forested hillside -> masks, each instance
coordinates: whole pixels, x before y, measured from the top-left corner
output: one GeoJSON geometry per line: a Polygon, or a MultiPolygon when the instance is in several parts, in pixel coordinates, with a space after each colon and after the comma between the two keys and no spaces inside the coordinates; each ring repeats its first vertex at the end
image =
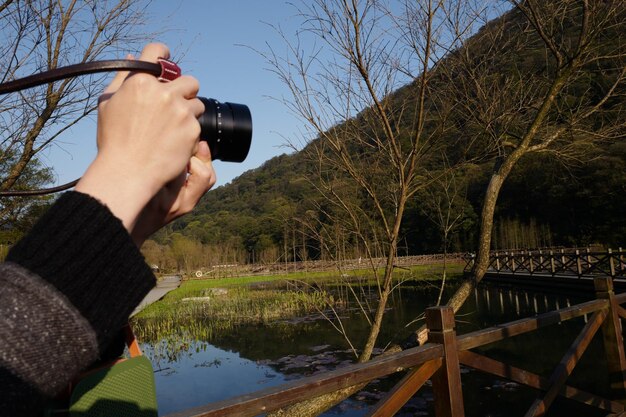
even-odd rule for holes
{"type": "MultiPolygon", "coordinates": [[[[205,257],[205,263],[262,262],[358,257],[365,254],[364,249],[345,227],[332,203],[319,192],[320,161],[311,156],[325,153],[317,138],[303,150],[271,159],[259,168],[248,172],[226,185],[209,192],[194,212],[159,233],[145,250],[149,253],[165,250],[161,245],[189,254],[195,249],[205,257]]],[[[626,145],[621,131],[598,140],[586,141],[572,153],[537,152],[524,157],[516,166],[502,189],[496,211],[492,248],[530,248],[552,246],[580,246],[594,244],[614,246],[623,244],[626,228],[623,213],[626,201],[626,145]]],[[[494,165],[500,164],[499,149],[491,149],[487,137],[473,136],[471,120],[466,120],[463,111],[452,109],[445,114],[445,120],[439,119],[442,104],[433,99],[427,105],[431,111],[425,129],[435,133],[440,128],[445,141],[438,152],[425,157],[424,167],[432,166],[432,172],[422,174],[428,181],[408,202],[397,251],[400,256],[443,251],[444,237],[449,251],[471,251],[475,249],[478,221],[486,185],[494,165]],[[442,159],[456,169],[451,177],[431,174],[441,167],[442,159]],[[442,227],[442,214],[456,220],[445,237],[442,227]]],[[[514,77],[528,80],[528,89],[536,88],[535,80],[549,64],[545,49],[536,38],[519,36],[518,30],[524,27],[519,10],[514,10],[484,26],[462,49],[442,59],[453,61],[456,55],[465,54],[478,62],[491,52],[483,41],[494,27],[507,26],[506,39],[499,39],[501,62],[489,64],[498,69],[498,79],[507,79],[509,70],[514,77]]],[[[397,130],[402,131],[404,124],[409,125],[413,116],[405,103],[413,101],[414,88],[401,88],[385,99],[398,104],[397,130]]],[[[616,73],[608,68],[568,91],[574,104],[578,88],[585,93],[597,89],[599,95],[612,81],[616,73]]],[[[353,188],[339,176],[333,178],[333,190],[351,196],[357,206],[364,210],[373,210],[363,192],[353,188]]],[[[448,104],[453,108],[456,91],[462,85],[449,85],[450,73],[438,77],[436,68],[431,88],[443,90],[439,97],[449,97],[448,104]]],[[[599,113],[592,123],[601,128],[606,117],[621,117],[622,100],[610,104],[617,110],[614,114],[599,113]]],[[[347,131],[351,124],[368,124],[368,108],[357,116],[334,129],[347,131]]],[[[368,162],[367,146],[353,146],[350,150],[354,156],[368,162]]],[[[387,167],[372,164],[371,170],[373,178],[387,167]]],[[[574,132],[565,141],[565,147],[575,144],[574,132]]],[[[377,237],[372,234],[371,241],[376,254],[377,237]]],[[[524,109],[514,116],[524,122],[524,109]]]]}
{"type": "MultiPolygon", "coordinates": [[[[581,246],[598,243],[613,246],[623,244],[626,228],[623,209],[626,205],[626,143],[618,142],[599,149],[592,160],[578,163],[575,167],[547,163],[540,157],[529,158],[514,174],[503,190],[496,229],[495,246],[501,248],[531,248],[541,246],[581,246]]],[[[287,258],[292,259],[292,244],[294,230],[298,235],[295,240],[301,240],[300,227],[294,216],[312,207],[306,202],[319,198],[297,153],[273,158],[257,169],[247,172],[230,183],[209,192],[195,211],[155,237],[158,242],[164,244],[171,243],[171,232],[177,232],[190,239],[231,250],[238,247],[238,254],[267,251],[273,248],[272,255],[279,254],[279,248],[288,247],[287,258]]],[[[420,207],[420,197],[411,201],[406,223],[403,228],[402,254],[434,253],[441,250],[441,234],[420,207]]],[[[468,176],[466,218],[461,230],[455,233],[451,251],[472,251],[477,218],[488,167],[477,166],[468,176]]],[[[309,256],[317,255],[309,248],[309,256]]]]}

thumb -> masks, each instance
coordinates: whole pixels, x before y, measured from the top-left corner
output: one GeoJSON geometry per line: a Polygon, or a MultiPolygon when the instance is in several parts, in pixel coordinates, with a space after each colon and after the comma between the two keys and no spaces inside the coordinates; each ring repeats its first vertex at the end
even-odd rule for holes
{"type": "Polygon", "coordinates": [[[200,199],[216,182],[216,175],[212,163],[210,150],[206,141],[200,141],[195,155],[191,158],[189,166],[189,175],[187,179],[186,190],[186,198],[188,203],[194,206],[200,199]]]}
{"type": "MultiPolygon", "coordinates": [[[[203,140],[200,140],[197,147],[196,152],[194,156],[201,160],[203,162],[210,162],[212,161],[210,149],[207,142],[203,140]]],[[[212,167],[212,162],[211,165],[212,167]]]]}

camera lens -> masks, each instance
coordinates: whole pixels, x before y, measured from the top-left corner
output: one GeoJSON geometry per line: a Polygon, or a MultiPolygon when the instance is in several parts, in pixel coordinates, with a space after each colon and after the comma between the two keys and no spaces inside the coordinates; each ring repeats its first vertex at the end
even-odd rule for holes
{"type": "Polygon", "coordinates": [[[251,142],[252,134],[252,120],[250,111],[246,105],[226,102],[222,103],[212,98],[197,97],[202,101],[205,106],[205,111],[199,118],[201,129],[200,139],[207,141],[210,149],[213,160],[217,159],[230,162],[243,162],[248,154],[251,142]]]}

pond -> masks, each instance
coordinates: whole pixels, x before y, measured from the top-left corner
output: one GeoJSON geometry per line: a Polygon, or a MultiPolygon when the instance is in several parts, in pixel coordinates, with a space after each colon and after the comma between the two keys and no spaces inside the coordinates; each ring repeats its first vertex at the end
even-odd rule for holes
{"type": "MultiPolygon", "coordinates": [[[[330,370],[352,362],[354,355],[346,339],[336,330],[331,322],[317,313],[288,320],[279,320],[263,325],[240,325],[223,332],[214,332],[208,337],[187,338],[169,337],[143,344],[143,349],[154,365],[160,416],[166,414],[252,392],[299,378],[330,370]]],[[[461,334],[585,301],[584,297],[573,297],[481,285],[457,315],[457,333],[461,334]]],[[[488,356],[548,377],[584,325],[585,317],[485,346],[479,350],[488,356]]],[[[464,367],[462,378],[466,416],[523,416],[537,395],[532,389],[464,367]]],[[[437,288],[404,284],[395,294],[390,303],[376,353],[381,353],[386,346],[404,341],[408,335],[422,324],[421,316],[425,308],[436,299],[437,288]]],[[[567,383],[601,395],[607,395],[606,367],[602,345],[597,335],[567,383]]],[[[371,383],[356,395],[323,415],[360,416],[403,376],[398,374],[371,383]]],[[[353,344],[358,347],[366,337],[368,326],[362,315],[351,308],[338,313],[353,344]]],[[[397,415],[434,416],[433,395],[428,383],[397,415]]],[[[588,416],[602,415],[587,407],[563,400],[556,403],[550,410],[549,416],[583,415],[588,416]]],[[[194,325],[202,328],[202,321],[194,325]]]]}

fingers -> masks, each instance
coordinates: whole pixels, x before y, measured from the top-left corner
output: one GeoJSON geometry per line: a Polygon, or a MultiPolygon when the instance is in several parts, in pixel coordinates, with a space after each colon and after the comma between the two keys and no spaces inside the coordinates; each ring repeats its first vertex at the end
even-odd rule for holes
{"type": "Polygon", "coordinates": [[[210,150],[206,142],[200,142],[194,155],[190,160],[187,180],[185,181],[185,172],[162,188],[145,207],[138,221],[130,234],[139,246],[147,237],[166,224],[192,211],[204,194],[215,184],[216,176],[212,165],[210,150]]]}
{"type": "Polygon", "coordinates": [[[139,60],[144,61],[153,62],[157,62],[157,58],[162,58],[169,59],[170,55],[170,51],[166,45],[159,43],[152,43],[145,46],[140,56],[139,60]]]}
{"type": "MultiPolygon", "coordinates": [[[[163,58],[168,59],[170,56],[169,48],[165,45],[160,43],[152,43],[145,46],[141,54],[139,59],[143,61],[156,62],[158,58],[163,58]]],[[[114,94],[128,77],[130,73],[129,71],[118,71],[116,75],[109,85],[104,91],[102,95],[99,99],[99,103],[105,101],[114,94]]],[[[131,53],[126,56],[126,60],[134,60],[135,58],[131,53]]],[[[199,88],[199,85],[196,89],[196,95],[199,88]]]]}
{"type": "MultiPolygon", "coordinates": [[[[202,197],[216,182],[216,176],[212,164],[211,155],[207,142],[201,141],[198,146],[196,154],[190,160],[187,179],[182,187],[176,182],[169,183],[166,187],[170,196],[176,196],[165,205],[167,213],[162,222],[155,230],[172,221],[192,211],[202,197]]],[[[162,199],[161,204],[165,203],[162,199]]]]}
{"type": "Polygon", "coordinates": [[[197,118],[204,113],[205,108],[203,103],[199,100],[195,99],[199,90],[199,82],[194,77],[188,76],[182,76],[168,84],[168,88],[170,88],[174,95],[180,95],[189,101],[190,108],[195,117],[197,118]]]}
{"type": "MultiPolygon", "coordinates": [[[[113,94],[117,91],[129,74],[129,71],[118,71],[115,76],[111,82],[104,91],[104,92],[100,98],[100,101],[106,100],[113,94]]],[[[128,54],[126,57],[127,60],[134,60],[134,56],[132,54],[128,54]]]]}
{"type": "Polygon", "coordinates": [[[178,94],[180,94],[187,99],[191,99],[196,97],[200,87],[197,79],[191,76],[183,75],[167,84],[172,88],[172,90],[178,94]]]}
{"type": "Polygon", "coordinates": [[[198,147],[195,154],[195,157],[206,164],[206,163],[210,164],[212,170],[212,161],[211,152],[207,142],[205,141],[201,141],[198,145],[198,147]]]}
{"type": "MultiPolygon", "coordinates": [[[[187,99],[192,99],[196,97],[199,90],[199,83],[195,78],[188,76],[181,76],[169,84],[174,91],[180,94],[187,99]]],[[[159,43],[152,43],[147,45],[144,48],[139,59],[143,61],[157,62],[158,58],[162,58],[169,59],[170,55],[170,51],[166,45],[159,43]]]]}
{"type": "MultiPolygon", "coordinates": [[[[199,91],[199,83],[194,77],[188,76],[182,76],[177,79],[167,84],[173,93],[193,102],[191,104],[191,109],[195,117],[199,117],[204,111],[204,105],[198,100],[193,100],[197,95],[199,91]]],[[[158,58],[170,59],[170,51],[166,45],[159,43],[152,43],[145,46],[140,56],[139,60],[151,62],[157,62],[158,58]]],[[[99,100],[99,104],[110,98],[121,86],[128,78],[131,73],[127,71],[119,71],[109,85],[104,91],[99,100]]],[[[131,61],[135,59],[133,55],[129,54],[125,58],[131,61]]],[[[140,73],[132,73],[135,75],[149,77],[153,77],[140,73]]]]}

